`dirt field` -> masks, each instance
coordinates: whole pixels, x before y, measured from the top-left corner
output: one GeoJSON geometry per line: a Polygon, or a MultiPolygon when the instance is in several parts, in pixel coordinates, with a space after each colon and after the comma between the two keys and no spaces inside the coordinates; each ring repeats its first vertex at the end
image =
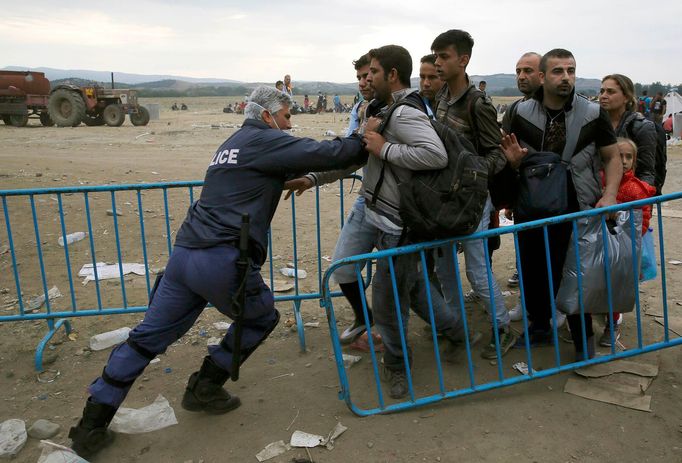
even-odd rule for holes
{"type": "MultiPolygon", "coordinates": [[[[137,408],[151,403],[158,394],[163,394],[174,408],[179,425],[147,434],[121,435],[94,462],[256,462],[255,454],[273,441],[288,440],[295,429],[325,436],[339,421],[349,428],[333,449],[291,450],[272,462],[307,461],[338,463],[351,461],[392,462],[440,461],[445,462],[575,462],[682,461],[681,352],[677,347],[635,359],[660,365],[660,373],[647,392],[652,394],[651,414],[584,399],[562,392],[571,372],[520,385],[472,395],[397,414],[358,419],[337,397],[338,381],[325,316],[315,300],[302,305],[305,322],[320,321],[320,327],[306,329],[308,352],[299,352],[298,337],[284,321],[293,317],[291,303],[278,305],[284,319],[267,342],[245,363],[240,381],[226,386],[242,398],[242,407],[226,415],[217,417],[183,411],[179,404],[188,377],[200,364],[208,337],[220,335],[212,324],[225,318],[213,310],[207,310],[187,336],[169,348],[158,363],[150,365],[123,405],[137,408]]],[[[222,107],[233,98],[186,98],[189,111],[170,112],[173,99],[148,100],[162,105],[161,118],[145,127],[110,127],[45,128],[32,121],[27,129],[0,125],[0,189],[35,188],[170,181],[201,180],[216,147],[233,132],[243,116],[222,113],[222,107]]],[[[91,335],[123,326],[134,327],[142,314],[73,318],[74,337],[68,338],[60,332],[46,352],[47,368],[61,372],[53,383],[38,382],[33,366],[33,353],[47,326],[44,321],[0,323],[0,421],[19,417],[29,425],[41,417],[62,425],[53,441],[68,444],[67,432],[80,416],[89,382],[100,373],[110,350],[91,352],[87,347],[91,335]]],[[[63,267],[63,250],[55,242],[60,233],[56,199],[36,197],[49,288],[56,281],[64,297],[55,300],[53,308],[71,308],[67,275],[63,267]]],[[[18,204],[11,214],[16,248],[28,257],[19,268],[26,301],[42,293],[30,209],[18,204]]],[[[303,291],[317,288],[314,195],[308,192],[297,200],[298,265],[313,274],[301,282],[303,291]]],[[[144,195],[145,220],[155,238],[148,243],[150,268],[165,266],[166,248],[162,196],[150,193],[144,195]]],[[[104,211],[112,208],[108,194],[92,194],[93,237],[101,250],[96,260],[117,262],[111,219],[104,211]]],[[[321,189],[321,254],[331,255],[338,232],[338,188],[321,189]]],[[[326,130],[342,133],[347,123],[347,115],[294,115],[295,135],[323,139],[326,130]]],[[[2,250],[7,234],[0,225],[0,311],[4,315],[17,312],[10,254],[2,250]]],[[[282,202],[273,227],[273,255],[281,256],[274,266],[292,260],[289,205],[282,202]]],[[[680,202],[668,204],[664,215],[666,260],[682,260],[679,211],[680,202]]],[[[681,267],[666,263],[670,314],[682,315],[681,267]]],[[[495,275],[504,287],[515,266],[510,237],[504,237],[502,250],[495,253],[495,275]]],[[[124,194],[116,197],[122,230],[137,230],[136,196],[124,194]]],[[[372,386],[368,357],[353,368],[351,389],[361,402],[372,386]]],[[[682,190],[682,148],[670,148],[666,192],[682,190]]],[[[67,230],[85,230],[83,201],[64,196],[67,230]]],[[[183,219],[188,202],[187,190],[169,193],[171,237],[183,219]]],[[[642,285],[642,308],[661,311],[660,279],[642,285]]],[[[127,299],[130,305],[144,304],[146,285],[144,277],[126,277],[127,299]]],[[[122,240],[123,262],[140,262],[139,237],[130,232],[122,240]]],[[[80,307],[97,307],[93,282],[84,287],[76,277],[74,290],[80,307]]],[[[76,272],[91,259],[86,242],[73,246],[72,269],[76,272]]],[[[663,331],[649,316],[642,316],[646,343],[662,339],[663,331]]],[[[103,301],[120,304],[120,284],[113,279],[102,285],[103,301]]],[[[36,439],[30,439],[15,461],[36,462],[40,453],[36,439]]],[[[480,344],[473,352],[474,362],[485,378],[496,374],[496,367],[480,358],[480,344]]],[[[634,314],[626,315],[623,342],[628,348],[635,345],[634,314]]],[[[428,352],[430,342],[414,328],[411,340],[418,356],[428,352]]],[[[339,300],[335,304],[340,329],[353,319],[351,309],[339,300]]],[[[512,363],[525,359],[522,351],[512,351],[504,361],[504,375],[513,376],[512,363]]],[[[535,369],[551,368],[553,360],[551,348],[540,353],[535,369]]],[[[480,305],[470,307],[478,329],[487,330],[480,305]]],[[[572,346],[562,343],[562,357],[571,356],[572,346]]],[[[424,370],[414,372],[420,385],[426,383],[424,370]]],[[[463,362],[449,374],[465,376],[463,362]]],[[[348,208],[356,196],[349,193],[344,199],[348,208]]],[[[509,309],[515,304],[515,296],[506,298],[509,309]]]]}

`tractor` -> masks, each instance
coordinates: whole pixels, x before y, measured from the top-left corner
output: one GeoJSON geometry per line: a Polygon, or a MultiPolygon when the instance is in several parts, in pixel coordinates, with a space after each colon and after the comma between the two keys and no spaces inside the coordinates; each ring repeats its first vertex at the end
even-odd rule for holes
{"type": "Polygon", "coordinates": [[[18,127],[23,127],[27,125],[29,116],[38,115],[43,126],[50,126],[55,125],[48,113],[48,100],[50,92],[50,82],[42,72],[19,71],[0,71],[0,116],[6,125],[10,125],[18,127]]]}
{"type": "Polygon", "coordinates": [[[148,124],[150,116],[146,108],[138,104],[136,91],[128,89],[107,89],[100,86],[80,87],[65,84],[55,87],[51,92],[48,105],[50,117],[58,126],[65,127],[77,126],[82,122],[89,126],[100,126],[105,124],[114,127],[122,126],[127,113],[132,124],[136,126],[144,126],[148,124]]]}

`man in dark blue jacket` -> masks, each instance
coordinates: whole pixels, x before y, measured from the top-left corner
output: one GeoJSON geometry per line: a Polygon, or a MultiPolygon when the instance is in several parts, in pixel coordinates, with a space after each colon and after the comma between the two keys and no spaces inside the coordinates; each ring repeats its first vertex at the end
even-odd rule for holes
{"type": "MultiPolygon", "coordinates": [[[[162,278],[157,279],[144,320],[131,332],[128,340],[114,348],[102,373],[89,387],[90,395],[80,421],[69,433],[73,449],[81,456],[88,457],[110,443],[113,437],[107,427],[135,380],[150,362],[189,330],[209,302],[221,312],[234,319],[235,313],[232,301],[240,285],[236,263],[239,256],[238,244],[242,214],[248,213],[250,217],[249,250],[250,260],[245,279],[245,301],[241,324],[240,358],[244,361],[272,331],[279,320],[272,293],[262,280],[260,268],[266,258],[267,232],[279,202],[285,181],[311,170],[332,170],[366,162],[367,155],[358,136],[319,142],[308,138],[297,138],[280,131],[290,128],[290,96],[271,87],[262,86],[254,90],[245,109],[246,118],[242,127],[219,147],[209,164],[200,199],[190,206],[186,218],[177,235],[174,249],[162,278]]],[[[234,323],[219,345],[210,346],[200,370],[191,375],[182,402],[183,409],[214,414],[225,413],[239,406],[241,401],[222,388],[233,370],[234,323]]]]}

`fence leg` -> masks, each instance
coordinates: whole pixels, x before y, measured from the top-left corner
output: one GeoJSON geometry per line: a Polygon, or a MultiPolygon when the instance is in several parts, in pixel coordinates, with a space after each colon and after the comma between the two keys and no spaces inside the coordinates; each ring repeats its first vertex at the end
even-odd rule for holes
{"type": "Polygon", "coordinates": [[[71,331],[71,323],[66,319],[60,319],[55,322],[53,319],[47,320],[49,331],[41,340],[36,349],[34,364],[37,372],[42,372],[43,370],[42,360],[43,356],[43,352],[47,344],[61,326],[64,326],[67,336],[71,331]]]}
{"type": "Polygon", "coordinates": [[[297,300],[293,302],[294,315],[296,323],[299,340],[300,348],[301,352],[306,353],[306,345],[304,329],[304,325],[300,311],[301,301],[297,300]]]}

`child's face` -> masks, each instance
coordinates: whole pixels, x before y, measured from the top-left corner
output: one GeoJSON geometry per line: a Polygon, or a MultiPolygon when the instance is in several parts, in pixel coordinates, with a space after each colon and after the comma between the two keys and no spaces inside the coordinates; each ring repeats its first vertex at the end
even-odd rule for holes
{"type": "Polygon", "coordinates": [[[634,151],[631,145],[627,143],[619,143],[618,146],[620,153],[623,165],[623,171],[626,172],[631,170],[633,166],[634,156],[634,151]]]}

